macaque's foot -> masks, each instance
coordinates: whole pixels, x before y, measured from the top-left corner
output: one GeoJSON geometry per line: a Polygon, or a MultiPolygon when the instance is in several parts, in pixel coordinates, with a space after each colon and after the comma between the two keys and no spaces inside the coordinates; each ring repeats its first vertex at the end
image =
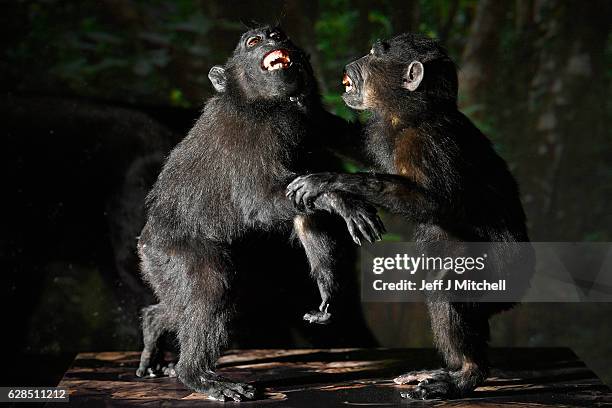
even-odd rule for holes
{"type": "Polygon", "coordinates": [[[402,398],[417,399],[429,399],[440,398],[445,399],[458,397],[462,395],[457,386],[457,373],[453,373],[443,369],[431,371],[421,371],[411,372],[400,376],[394,379],[395,384],[418,384],[412,390],[400,393],[402,398]]]}
{"type": "Polygon", "coordinates": [[[205,386],[200,390],[195,390],[207,394],[209,399],[223,402],[232,400],[238,402],[246,400],[250,400],[255,398],[255,388],[251,385],[243,383],[237,383],[229,381],[219,381],[205,386]]]}
{"type": "Polygon", "coordinates": [[[165,376],[173,378],[177,376],[175,368],[174,363],[169,363],[167,364],[156,364],[153,366],[145,366],[141,365],[136,372],[136,376],[141,377],[148,377],[153,378],[165,376]]]}
{"type": "Polygon", "coordinates": [[[305,314],[303,317],[304,320],[309,322],[310,323],[322,324],[322,325],[330,323],[331,319],[331,313],[329,313],[325,311],[321,312],[322,311],[312,311],[310,312],[305,314]]]}
{"type": "Polygon", "coordinates": [[[305,314],[303,317],[304,320],[310,322],[308,323],[326,324],[330,323],[331,317],[331,313],[328,312],[329,304],[325,299],[320,306],[319,310],[315,310],[305,314]]]}
{"type": "Polygon", "coordinates": [[[136,377],[155,377],[160,376],[160,372],[161,360],[160,354],[158,350],[151,351],[146,349],[141,352],[139,367],[136,371],[136,377]]]}
{"type": "Polygon", "coordinates": [[[186,386],[193,390],[207,395],[208,399],[224,402],[227,401],[235,401],[237,402],[254,399],[256,391],[254,386],[244,383],[234,382],[226,378],[217,375],[211,372],[201,375],[198,381],[191,382],[189,381],[182,381],[186,386]]]}

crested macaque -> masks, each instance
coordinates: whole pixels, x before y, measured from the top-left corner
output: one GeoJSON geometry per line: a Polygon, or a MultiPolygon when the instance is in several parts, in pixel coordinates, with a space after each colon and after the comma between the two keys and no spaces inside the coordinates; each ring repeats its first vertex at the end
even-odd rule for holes
{"type": "Polygon", "coordinates": [[[324,137],[329,130],[331,115],[322,108],[311,66],[306,55],[279,28],[261,27],[244,33],[233,53],[224,66],[214,66],[208,75],[217,93],[206,102],[200,117],[185,139],[172,151],[147,199],[147,222],[140,236],[138,247],[143,275],[155,292],[159,302],[142,310],[144,346],[137,375],[142,376],[154,365],[156,341],[164,331],[176,332],[180,351],[179,361],[172,371],[190,389],[207,394],[210,399],[238,401],[255,398],[253,385],[235,382],[215,374],[215,364],[221,349],[228,342],[228,327],[236,305],[232,290],[236,270],[233,260],[240,256],[237,245],[254,234],[265,232],[294,233],[303,247],[323,299],[318,310],[305,316],[310,322],[323,323],[330,317],[329,305],[335,289],[334,262],[348,240],[328,232],[328,226],[343,219],[354,241],[379,239],[384,229],[373,207],[343,193],[322,194],[317,200],[317,211],[299,211],[285,195],[285,186],[298,175],[321,170],[325,167],[324,137]]]}
{"type": "MultiPolygon", "coordinates": [[[[457,107],[458,78],[455,65],[436,41],[420,35],[403,34],[386,41],[376,41],[368,55],[346,65],[343,79],[345,104],[354,109],[370,111],[371,115],[365,129],[366,148],[376,164],[374,172],[349,174],[323,173],[302,176],[290,183],[286,192],[299,208],[317,208],[317,197],[331,193],[349,193],[390,212],[402,215],[416,223],[414,241],[424,243],[442,241],[488,242],[528,242],[525,216],[519,197],[518,187],[505,162],[495,151],[491,143],[457,107]]],[[[412,398],[450,398],[464,396],[486,380],[489,367],[486,353],[489,336],[489,317],[513,305],[509,303],[452,302],[442,296],[428,296],[427,303],[435,342],[447,365],[445,369],[410,373],[394,378],[397,384],[416,383],[416,387],[401,396],[412,398]]],[[[512,254],[499,253],[497,258],[510,263],[512,254]]]]}

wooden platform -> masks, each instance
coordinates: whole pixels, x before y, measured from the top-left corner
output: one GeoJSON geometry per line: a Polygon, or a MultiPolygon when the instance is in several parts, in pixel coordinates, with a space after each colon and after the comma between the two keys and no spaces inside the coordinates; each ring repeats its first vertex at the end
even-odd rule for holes
{"type": "MultiPolygon", "coordinates": [[[[232,378],[254,383],[258,388],[265,391],[265,399],[239,404],[246,407],[256,406],[275,407],[380,406],[424,406],[483,407],[504,406],[509,407],[592,406],[612,405],[612,392],[568,348],[520,349],[492,349],[490,355],[495,368],[486,383],[475,391],[472,398],[452,401],[413,401],[400,399],[400,390],[411,387],[395,385],[390,378],[410,370],[440,367],[435,351],[428,349],[304,349],[282,350],[237,350],[229,352],[219,360],[219,372],[232,378]]],[[[80,353],[59,385],[69,388],[71,406],[114,406],[181,407],[220,406],[220,404],[206,400],[204,395],[190,392],[175,378],[161,378],[139,379],[134,374],[140,354],[136,352],[80,353]]]]}

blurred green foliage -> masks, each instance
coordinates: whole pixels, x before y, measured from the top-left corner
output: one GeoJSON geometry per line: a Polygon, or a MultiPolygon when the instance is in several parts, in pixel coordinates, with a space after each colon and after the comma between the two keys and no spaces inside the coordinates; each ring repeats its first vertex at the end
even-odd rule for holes
{"type": "Polygon", "coordinates": [[[66,91],[83,96],[152,104],[169,104],[187,107],[199,98],[185,98],[186,88],[199,87],[199,95],[207,86],[206,69],[207,61],[223,57],[215,54],[208,40],[211,31],[218,28],[240,32],[242,24],[221,19],[213,19],[205,15],[199,3],[191,1],[143,1],[115,2],[105,6],[103,2],[86,0],[81,2],[31,1],[22,9],[28,28],[17,45],[7,50],[7,67],[11,76],[19,79],[18,87],[37,88],[66,91]],[[24,69],[33,76],[23,77],[24,69]]]}
{"type": "MultiPolygon", "coordinates": [[[[221,62],[230,54],[231,46],[245,26],[239,21],[212,15],[222,5],[211,2],[157,0],[153,1],[135,0],[122,2],[85,0],[80,2],[38,0],[25,2],[20,9],[27,30],[16,44],[5,52],[7,77],[17,81],[16,86],[23,89],[34,88],[65,92],[69,90],[76,95],[151,104],[169,104],[177,106],[196,106],[209,91],[206,74],[210,65],[221,62]],[[228,41],[215,41],[220,35],[228,37],[228,41]],[[24,70],[32,76],[23,78],[24,70]]],[[[366,53],[368,45],[378,38],[386,38],[396,32],[391,18],[396,2],[382,1],[357,9],[350,0],[318,0],[318,19],[313,23],[320,66],[315,67],[321,74],[325,84],[324,101],[330,108],[345,118],[354,118],[355,114],[345,106],[339,96],[339,78],[345,63],[354,57],[366,53]]],[[[441,26],[449,16],[452,1],[423,1],[419,2],[420,16],[419,31],[437,37],[441,26]]],[[[476,0],[461,0],[449,37],[450,51],[456,58],[468,29],[476,0]]]]}

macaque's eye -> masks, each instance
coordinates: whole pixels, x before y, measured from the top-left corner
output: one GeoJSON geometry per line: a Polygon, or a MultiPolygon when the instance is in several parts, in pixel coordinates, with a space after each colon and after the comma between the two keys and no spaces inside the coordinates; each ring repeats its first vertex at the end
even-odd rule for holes
{"type": "Polygon", "coordinates": [[[269,35],[270,38],[277,41],[281,41],[285,39],[287,37],[282,32],[278,30],[273,30],[269,35]]]}
{"type": "Polygon", "coordinates": [[[254,37],[250,37],[246,42],[246,44],[248,47],[252,47],[260,43],[261,41],[261,37],[259,36],[252,36],[254,37]]]}

